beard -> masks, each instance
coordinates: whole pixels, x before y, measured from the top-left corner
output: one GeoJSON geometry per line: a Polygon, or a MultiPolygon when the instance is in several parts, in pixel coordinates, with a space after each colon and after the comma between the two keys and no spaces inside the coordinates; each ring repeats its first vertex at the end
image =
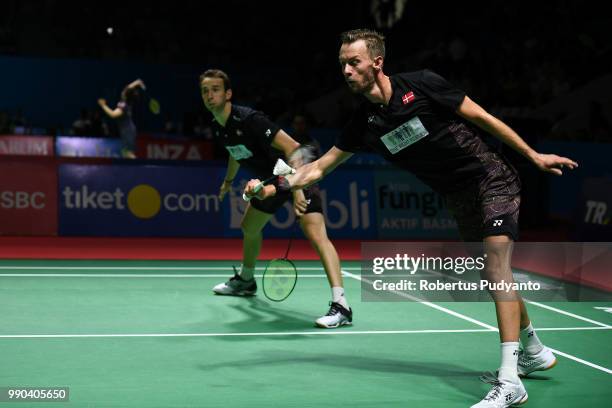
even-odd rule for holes
{"type": "Polygon", "coordinates": [[[362,80],[358,82],[347,82],[348,85],[351,91],[356,94],[363,94],[369,92],[373,87],[375,83],[375,76],[373,70],[368,70],[363,73],[362,80]]]}

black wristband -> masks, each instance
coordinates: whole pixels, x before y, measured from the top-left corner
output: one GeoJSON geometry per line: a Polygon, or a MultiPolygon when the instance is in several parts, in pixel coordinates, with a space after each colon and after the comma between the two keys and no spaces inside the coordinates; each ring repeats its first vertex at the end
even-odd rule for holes
{"type": "Polygon", "coordinates": [[[275,182],[271,184],[274,184],[278,191],[281,191],[286,192],[291,191],[291,186],[285,176],[279,176],[275,181],[275,182]]]}

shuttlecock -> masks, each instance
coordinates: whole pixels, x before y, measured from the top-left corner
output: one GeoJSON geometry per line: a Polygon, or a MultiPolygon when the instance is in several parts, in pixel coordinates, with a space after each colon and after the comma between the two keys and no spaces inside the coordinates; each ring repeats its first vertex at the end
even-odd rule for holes
{"type": "Polygon", "coordinates": [[[273,170],[273,174],[277,176],[283,176],[291,174],[295,174],[296,170],[285,163],[282,159],[278,159],[275,165],[273,170]]]}

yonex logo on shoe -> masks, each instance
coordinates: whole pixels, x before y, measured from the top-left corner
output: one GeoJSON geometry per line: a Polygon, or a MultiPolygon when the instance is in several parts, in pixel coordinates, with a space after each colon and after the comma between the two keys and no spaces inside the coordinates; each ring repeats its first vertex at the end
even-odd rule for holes
{"type": "Polygon", "coordinates": [[[503,222],[503,220],[499,219],[498,220],[494,220],[493,225],[494,226],[501,226],[503,222]]]}
{"type": "Polygon", "coordinates": [[[519,356],[519,350],[515,350],[513,353],[513,355],[517,356],[518,354],[519,356]]]}
{"type": "Polygon", "coordinates": [[[534,333],[534,331],[529,331],[528,333],[528,337],[533,337],[534,333]]]}

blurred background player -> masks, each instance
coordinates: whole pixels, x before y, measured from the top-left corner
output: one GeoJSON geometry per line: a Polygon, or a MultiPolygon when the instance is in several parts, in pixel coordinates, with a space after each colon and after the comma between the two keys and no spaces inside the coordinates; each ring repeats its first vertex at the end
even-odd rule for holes
{"type": "MultiPolygon", "coordinates": [[[[427,70],[386,76],[383,71],[385,53],[384,36],[374,31],[361,29],[342,33],[339,60],[345,80],[351,91],[366,97],[333,147],[319,159],[298,169],[297,173],[286,178],[287,185],[281,187],[280,191],[290,188],[304,188],[319,180],[357,152],[375,152],[396,165],[412,172],[444,197],[451,212],[456,219],[462,239],[467,242],[483,242],[487,258],[484,278],[493,281],[513,282],[510,263],[513,243],[518,237],[518,218],[520,202],[520,182],[517,171],[502,157],[489,148],[482,138],[482,131],[488,132],[521,154],[543,171],[561,176],[563,167],[574,169],[578,164],[568,158],[535,152],[520,136],[504,123],[487,112],[460,90],[435,73],[427,70]]],[[[481,408],[502,408],[526,402],[528,396],[519,376],[551,368],[556,364],[556,358],[550,350],[542,344],[532,326],[523,301],[516,292],[504,297],[495,292],[491,292],[496,308],[501,344],[501,364],[497,377],[491,380],[492,388],[482,401],[472,407],[481,408]],[[519,350],[519,336],[524,349],[519,350]]],[[[275,185],[263,192],[265,198],[276,193],[275,185]]],[[[246,193],[250,194],[258,179],[247,183],[246,193]]]]}
{"type": "Polygon", "coordinates": [[[107,104],[106,100],[102,98],[98,99],[98,104],[109,117],[116,120],[122,144],[122,157],[132,159],[136,158],[135,151],[135,146],[137,134],[136,126],[133,120],[133,108],[140,95],[140,91],[146,90],[146,86],[141,79],[137,79],[129,84],[122,90],[120,99],[115,109],[110,109],[107,104]]]}
{"type": "MultiPolygon", "coordinates": [[[[205,106],[214,116],[213,131],[214,136],[229,152],[228,166],[225,178],[220,188],[219,196],[221,200],[231,188],[232,183],[241,165],[243,165],[259,177],[266,178],[270,175],[277,159],[283,156],[288,157],[301,145],[261,113],[247,107],[231,104],[232,89],[229,77],[224,71],[211,69],[204,72],[200,77],[201,96],[205,106]]],[[[327,236],[318,186],[304,190],[299,189],[293,192],[293,208],[299,219],[301,228],[319,255],[328,278],[332,291],[332,300],[329,311],[326,315],[316,320],[317,327],[332,328],[352,323],[352,311],[345,297],[339,259],[335,248],[327,236]]],[[[256,293],[257,287],[254,277],[255,264],[262,245],[262,230],[276,211],[282,207],[292,196],[292,192],[285,192],[265,200],[254,199],[248,204],[241,223],[243,235],[243,257],[240,271],[228,281],[215,286],[213,290],[216,294],[223,295],[248,296],[256,293]]]]}

